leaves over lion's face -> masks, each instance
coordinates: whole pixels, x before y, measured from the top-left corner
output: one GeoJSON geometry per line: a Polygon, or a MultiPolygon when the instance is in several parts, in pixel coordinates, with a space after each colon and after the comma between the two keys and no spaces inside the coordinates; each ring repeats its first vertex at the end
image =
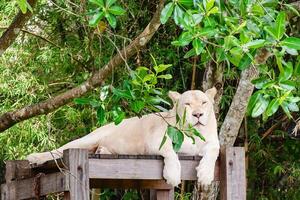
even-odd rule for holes
{"type": "Polygon", "coordinates": [[[216,93],[216,90],[217,89],[213,88],[208,90],[205,93],[199,90],[193,90],[187,91],[182,94],[180,94],[176,92],[170,92],[169,95],[171,99],[172,99],[177,113],[183,121],[185,114],[185,120],[184,125],[186,126],[191,125],[196,128],[207,125],[211,116],[211,115],[214,111],[213,110],[213,99],[216,93]]]}

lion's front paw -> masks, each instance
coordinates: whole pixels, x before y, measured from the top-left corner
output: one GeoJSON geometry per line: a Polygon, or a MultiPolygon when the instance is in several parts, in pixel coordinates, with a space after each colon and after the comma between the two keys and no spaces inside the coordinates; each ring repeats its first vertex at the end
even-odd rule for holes
{"type": "Polygon", "coordinates": [[[181,182],[181,171],[180,167],[178,168],[174,167],[170,169],[165,167],[163,171],[163,176],[166,180],[166,182],[174,187],[178,186],[181,182]]]}
{"type": "Polygon", "coordinates": [[[44,153],[34,153],[29,155],[28,155],[26,159],[31,163],[33,164],[37,164],[39,165],[44,163],[48,160],[49,160],[47,156],[46,157],[44,153]]]}
{"type": "Polygon", "coordinates": [[[197,172],[198,182],[200,185],[205,186],[210,185],[214,179],[214,165],[212,166],[208,164],[204,163],[200,163],[200,165],[196,168],[197,172]]]}

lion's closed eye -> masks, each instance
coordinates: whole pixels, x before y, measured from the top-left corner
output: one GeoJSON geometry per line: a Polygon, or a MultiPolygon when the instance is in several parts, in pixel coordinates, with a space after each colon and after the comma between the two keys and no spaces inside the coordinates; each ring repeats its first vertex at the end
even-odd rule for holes
{"type": "Polygon", "coordinates": [[[191,104],[189,103],[185,103],[186,106],[191,106],[191,104]]]}
{"type": "Polygon", "coordinates": [[[207,103],[207,101],[203,101],[202,104],[203,105],[207,103]]]}

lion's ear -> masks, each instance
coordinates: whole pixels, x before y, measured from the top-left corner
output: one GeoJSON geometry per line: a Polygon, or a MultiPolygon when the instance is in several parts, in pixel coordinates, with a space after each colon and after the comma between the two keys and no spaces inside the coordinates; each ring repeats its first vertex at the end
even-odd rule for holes
{"type": "Polygon", "coordinates": [[[169,91],[168,94],[169,97],[172,101],[174,106],[176,103],[176,101],[177,103],[181,95],[180,93],[173,91],[169,91]]]}
{"type": "Polygon", "coordinates": [[[213,101],[214,101],[214,98],[217,93],[217,89],[214,87],[211,88],[207,90],[206,90],[205,94],[213,101]]]}

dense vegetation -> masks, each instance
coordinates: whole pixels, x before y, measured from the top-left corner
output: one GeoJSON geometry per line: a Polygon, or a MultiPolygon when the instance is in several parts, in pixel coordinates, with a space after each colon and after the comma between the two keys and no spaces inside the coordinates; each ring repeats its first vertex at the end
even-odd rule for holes
{"type": "MultiPolygon", "coordinates": [[[[45,115],[34,116],[11,127],[6,127],[0,135],[0,158],[2,167],[5,160],[23,158],[30,153],[52,149],[88,133],[100,126],[109,122],[120,123],[123,118],[171,108],[165,93],[171,89],[181,92],[191,89],[207,89],[215,85],[219,91],[216,104],[219,126],[225,120],[234,96],[243,95],[249,103],[246,115],[237,116],[237,121],[243,119],[234,145],[245,146],[247,150],[248,178],[248,199],[300,199],[300,152],[299,131],[297,136],[297,121],[299,117],[300,87],[300,23],[300,2],[264,0],[234,0],[226,1],[202,0],[175,0],[165,2],[160,17],[161,25],[145,48],[139,49],[135,55],[121,58],[125,60],[120,67],[116,67],[95,87],[63,104],[45,115]],[[245,77],[241,74],[248,70],[254,70],[255,74],[250,78],[255,87],[251,98],[246,95],[237,93],[237,87],[245,77]]],[[[5,113],[44,101],[68,91],[81,84],[107,65],[114,55],[120,54],[121,49],[132,43],[135,37],[143,31],[158,8],[159,1],[71,0],[39,0],[36,5],[31,5],[25,0],[1,0],[0,5],[0,35],[4,33],[19,12],[34,13],[7,50],[0,52],[0,121],[5,113]]],[[[131,199],[137,198],[138,194],[134,191],[125,194],[124,198],[131,199]]],[[[103,196],[114,196],[113,192],[104,190],[103,196]]],[[[186,188],[186,199],[189,195],[191,188],[186,188]]]]}

